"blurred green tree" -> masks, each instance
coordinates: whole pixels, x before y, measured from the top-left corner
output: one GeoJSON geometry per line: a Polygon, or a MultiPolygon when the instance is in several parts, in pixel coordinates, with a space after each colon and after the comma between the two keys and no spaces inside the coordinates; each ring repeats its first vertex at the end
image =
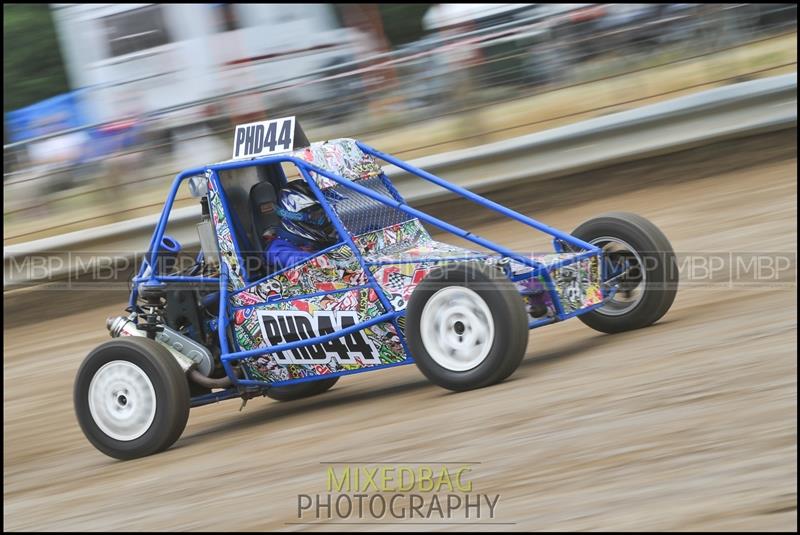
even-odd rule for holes
{"type": "Polygon", "coordinates": [[[4,93],[3,104],[4,113],[68,91],[69,87],[49,6],[45,4],[3,4],[3,51],[4,55],[3,86],[4,93]]]}
{"type": "Polygon", "coordinates": [[[415,41],[421,38],[425,32],[422,26],[422,19],[427,10],[434,4],[430,3],[400,4],[382,4],[381,2],[378,6],[382,21],[385,35],[393,47],[399,45],[415,41]]]}

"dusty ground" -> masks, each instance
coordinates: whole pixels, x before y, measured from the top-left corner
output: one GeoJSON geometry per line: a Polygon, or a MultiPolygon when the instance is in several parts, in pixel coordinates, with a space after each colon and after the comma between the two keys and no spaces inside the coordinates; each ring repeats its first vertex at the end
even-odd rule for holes
{"type": "MultiPolygon", "coordinates": [[[[121,310],[118,304],[4,330],[4,525],[8,530],[226,530],[311,529],[316,526],[297,524],[297,495],[325,492],[325,462],[473,462],[474,492],[501,495],[494,520],[481,529],[574,530],[797,530],[797,474],[796,264],[778,279],[747,288],[743,278],[730,283],[720,274],[709,284],[685,279],[672,310],[654,327],[614,336],[595,333],[576,320],[532,332],[525,361],[507,383],[476,391],[454,395],[429,384],[413,366],[344,378],[330,393],[290,405],[256,398],[240,413],[237,400],[193,410],[184,436],[166,453],[130,462],[116,462],[95,451],[81,434],[72,411],[71,391],[74,374],[85,353],[107,337],[102,319],[121,310]]],[[[590,193],[566,199],[551,192],[569,181],[495,195],[524,211],[534,211],[546,223],[569,230],[593,213],[622,208],[640,213],[662,227],[678,252],[764,252],[796,254],[797,174],[794,137],[768,142],[777,155],[753,147],[737,165],[715,164],[713,155],[619,173],[607,181],[593,181],[590,193]]],[[[544,243],[509,223],[476,219],[479,233],[521,249],[544,243]]],[[[437,530],[472,528],[439,522],[419,528],[404,524],[395,528],[437,530]]],[[[382,526],[367,524],[345,528],[378,529],[382,526]]]]}

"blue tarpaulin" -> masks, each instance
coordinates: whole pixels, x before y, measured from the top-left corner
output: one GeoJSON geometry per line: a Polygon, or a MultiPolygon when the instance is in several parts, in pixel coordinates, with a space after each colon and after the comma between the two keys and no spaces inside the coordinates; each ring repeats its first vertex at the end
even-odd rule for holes
{"type": "Polygon", "coordinates": [[[82,128],[81,135],[70,134],[70,143],[78,144],[72,163],[81,162],[117,153],[134,147],[141,141],[142,123],[132,118],[128,118],[98,126],[89,127],[90,123],[85,106],[86,90],[77,90],[44,100],[26,107],[5,114],[6,127],[12,142],[19,142],[61,132],[82,128]]]}
{"type": "Polygon", "coordinates": [[[9,112],[5,114],[6,127],[12,142],[17,142],[61,131],[87,126],[89,123],[82,105],[82,91],[77,90],[71,92],[55,96],[20,109],[9,112]]]}

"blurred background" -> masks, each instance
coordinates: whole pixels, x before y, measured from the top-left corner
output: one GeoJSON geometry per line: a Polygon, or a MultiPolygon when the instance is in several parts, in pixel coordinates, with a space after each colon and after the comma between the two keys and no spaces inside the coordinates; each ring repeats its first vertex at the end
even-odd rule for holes
{"type": "MultiPolygon", "coordinates": [[[[183,168],[228,158],[233,125],[271,117],[298,115],[311,140],[353,136],[405,159],[504,139],[721,85],[796,71],[796,4],[202,4],[52,4],[48,5],[4,4],[4,245],[10,245],[159,212],[172,176],[183,168]]],[[[192,202],[182,198],[176,206],[192,202]]]]}

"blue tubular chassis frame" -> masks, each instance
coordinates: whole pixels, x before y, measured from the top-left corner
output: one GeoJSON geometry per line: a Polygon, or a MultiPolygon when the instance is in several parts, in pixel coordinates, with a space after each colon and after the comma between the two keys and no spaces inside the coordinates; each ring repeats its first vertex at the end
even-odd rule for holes
{"type": "MultiPolygon", "coordinates": [[[[529,328],[534,328],[589,312],[603,305],[614,294],[605,292],[602,262],[600,275],[603,298],[600,303],[565,313],[549,271],[595,256],[602,261],[602,249],[517,212],[359,142],[358,146],[363,152],[523,224],[552,236],[556,252],[562,252],[561,242],[583,251],[570,258],[546,265],[407,205],[398,195],[398,199],[385,196],[298,158],[285,154],[240,161],[230,161],[186,170],[176,176],[169,193],[145,258],[135,278],[129,304],[136,308],[138,285],[162,285],[166,283],[219,284],[220,296],[217,323],[221,362],[233,385],[230,389],[192,398],[192,407],[240,396],[249,391],[258,392],[268,388],[409,364],[414,362],[397,321],[406,311],[395,311],[368,267],[374,263],[366,261],[339,217],[310,173],[315,173],[336,183],[434,226],[529,267],[530,271],[514,276],[507,274],[513,283],[541,275],[554,305],[557,316],[529,322],[529,328]],[[374,290],[384,309],[384,313],[331,334],[270,347],[243,351],[231,351],[229,340],[229,272],[225,262],[220,263],[220,277],[165,276],[156,273],[158,249],[165,233],[170,213],[181,184],[191,177],[206,176],[220,193],[226,219],[234,221],[218,177],[218,172],[250,167],[283,163],[294,164],[317,198],[342,240],[337,246],[345,244],[351,249],[368,279],[366,286],[374,290]],[[404,361],[276,382],[270,382],[239,378],[234,370],[234,361],[327,342],[383,322],[392,322],[408,357],[404,361]]],[[[420,263],[449,261],[453,259],[423,257],[413,260],[420,263]]],[[[234,230],[232,232],[240,265],[244,265],[234,230]]],[[[297,295],[294,299],[308,296],[297,295]]],[[[274,273],[260,281],[269,279],[274,273]]]]}

